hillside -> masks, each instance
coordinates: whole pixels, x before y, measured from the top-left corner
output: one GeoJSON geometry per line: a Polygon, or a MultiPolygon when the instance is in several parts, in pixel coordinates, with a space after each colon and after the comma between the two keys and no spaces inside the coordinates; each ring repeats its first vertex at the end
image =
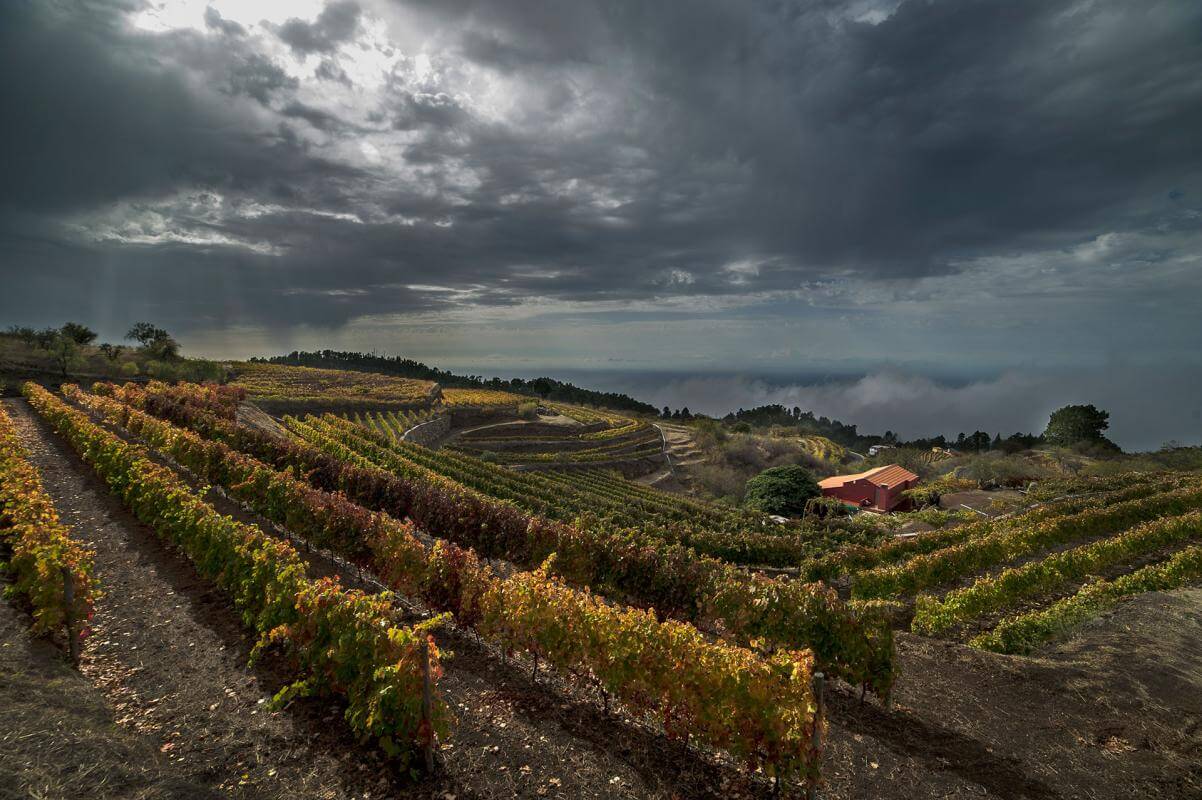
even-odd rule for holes
{"type": "MultiPolygon", "coordinates": [[[[163,770],[205,791],[301,792],[303,796],[628,797],[801,797],[821,774],[824,797],[1101,797],[1184,797],[1202,787],[1193,707],[1202,679],[1191,667],[1202,606],[1202,475],[1164,467],[1092,476],[1056,469],[1020,492],[983,489],[966,472],[983,466],[943,455],[925,463],[949,497],[976,503],[991,517],[934,507],[908,514],[777,522],[757,512],[628,479],[628,475],[698,482],[699,470],[739,457],[801,459],[824,471],[867,463],[826,438],[659,422],[511,393],[363,373],[256,364],[236,366],[231,386],[102,383],[56,395],[33,386],[5,404],[9,460],[0,463],[0,487],[25,486],[4,496],[15,521],[32,497],[64,521],[55,531],[85,545],[65,567],[99,579],[104,595],[88,594],[81,671],[107,703],[128,744],[162,755],[138,780],[161,786],[163,770]],[[432,689],[428,706],[421,701],[426,662],[432,689]],[[265,642],[253,667],[245,663],[255,641],[265,642]],[[377,683],[397,700],[378,705],[377,683]]],[[[17,560],[15,586],[34,626],[65,601],[17,560]]],[[[4,537],[9,547],[34,546],[39,524],[17,523],[4,537]]],[[[31,663],[21,668],[32,683],[46,670],[31,663]]],[[[1012,457],[1035,468],[1045,461],[1034,453],[1012,457]]],[[[58,548],[29,551],[53,564],[58,548]]],[[[45,774],[70,767],[51,758],[45,774]]]]}
{"type": "Polygon", "coordinates": [[[145,380],[152,379],[168,380],[217,381],[226,379],[226,372],[220,363],[204,359],[162,356],[138,346],[102,344],[72,344],[65,348],[39,344],[25,335],[0,331],[0,381],[15,390],[23,380],[32,379],[48,381],[71,379],[145,380]]]}
{"type": "Polygon", "coordinates": [[[227,365],[231,373],[231,385],[244,391],[247,397],[266,410],[281,413],[303,410],[402,410],[428,407],[441,399],[441,388],[432,381],[392,377],[369,373],[299,367],[283,367],[267,364],[244,362],[232,362],[227,365]]]}

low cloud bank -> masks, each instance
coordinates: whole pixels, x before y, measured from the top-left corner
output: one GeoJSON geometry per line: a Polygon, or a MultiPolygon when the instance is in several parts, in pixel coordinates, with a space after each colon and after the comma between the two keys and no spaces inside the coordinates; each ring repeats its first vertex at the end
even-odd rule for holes
{"type": "Polygon", "coordinates": [[[735,409],[777,403],[857,425],[862,432],[878,434],[890,429],[907,438],[983,430],[991,433],[1042,432],[1052,410],[1069,403],[1091,403],[1111,412],[1109,436],[1127,451],[1155,449],[1170,439],[1193,445],[1202,443],[1202,368],[1118,367],[1051,371],[1014,369],[989,379],[952,384],[921,375],[894,370],[879,371],[848,380],[791,383],[784,379],[737,375],[656,376],[652,374],[612,376],[592,382],[626,392],[657,406],[688,407],[692,410],[719,416],[735,409]]]}

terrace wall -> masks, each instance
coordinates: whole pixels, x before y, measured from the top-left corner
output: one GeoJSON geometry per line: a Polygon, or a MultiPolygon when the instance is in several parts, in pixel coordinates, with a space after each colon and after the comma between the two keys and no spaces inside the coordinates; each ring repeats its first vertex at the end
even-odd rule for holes
{"type": "Polygon", "coordinates": [[[406,431],[402,439],[406,441],[425,446],[433,446],[449,433],[451,426],[451,418],[448,414],[420,424],[406,431]]]}

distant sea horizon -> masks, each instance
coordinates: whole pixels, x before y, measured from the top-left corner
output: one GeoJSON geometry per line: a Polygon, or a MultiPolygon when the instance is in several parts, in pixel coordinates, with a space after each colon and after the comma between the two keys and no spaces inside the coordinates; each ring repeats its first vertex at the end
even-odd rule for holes
{"type": "Polygon", "coordinates": [[[1042,433],[1051,410],[1072,403],[1092,404],[1111,412],[1109,436],[1127,451],[1154,450],[1169,442],[1202,445],[1202,367],[1124,365],[1068,368],[1017,368],[975,373],[893,367],[870,369],[827,369],[684,370],[637,368],[543,368],[491,369],[486,366],[455,366],[452,372],[490,377],[553,378],[591,389],[623,393],[657,407],[683,408],[718,417],[739,409],[777,403],[857,426],[862,434],[881,434],[890,429],[906,440],[942,434],[950,439],[979,430],[1005,437],[1016,432],[1042,433]]]}

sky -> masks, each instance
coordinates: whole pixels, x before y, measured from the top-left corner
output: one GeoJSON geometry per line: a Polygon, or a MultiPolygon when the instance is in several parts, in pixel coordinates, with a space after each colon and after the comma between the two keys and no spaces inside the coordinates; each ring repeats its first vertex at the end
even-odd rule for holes
{"type": "Polygon", "coordinates": [[[658,393],[678,375],[728,374],[749,404],[757,386],[790,386],[875,421],[857,397],[823,399],[822,382],[787,375],[839,376],[838,386],[892,386],[915,436],[940,423],[945,400],[1039,417],[1054,395],[1123,405],[1155,420],[1128,441],[1201,437],[1202,327],[1202,5],[1192,0],[807,0],[580,0],[570,3],[502,0],[12,0],[0,4],[0,324],[49,325],[77,319],[118,340],[132,321],[147,320],[176,332],[188,352],[226,358],[325,347],[405,354],[447,367],[527,373],[588,369],[661,374],[658,393]],[[895,387],[931,380],[941,399],[895,387]],[[961,389],[993,386],[988,402],[961,389]]]}

